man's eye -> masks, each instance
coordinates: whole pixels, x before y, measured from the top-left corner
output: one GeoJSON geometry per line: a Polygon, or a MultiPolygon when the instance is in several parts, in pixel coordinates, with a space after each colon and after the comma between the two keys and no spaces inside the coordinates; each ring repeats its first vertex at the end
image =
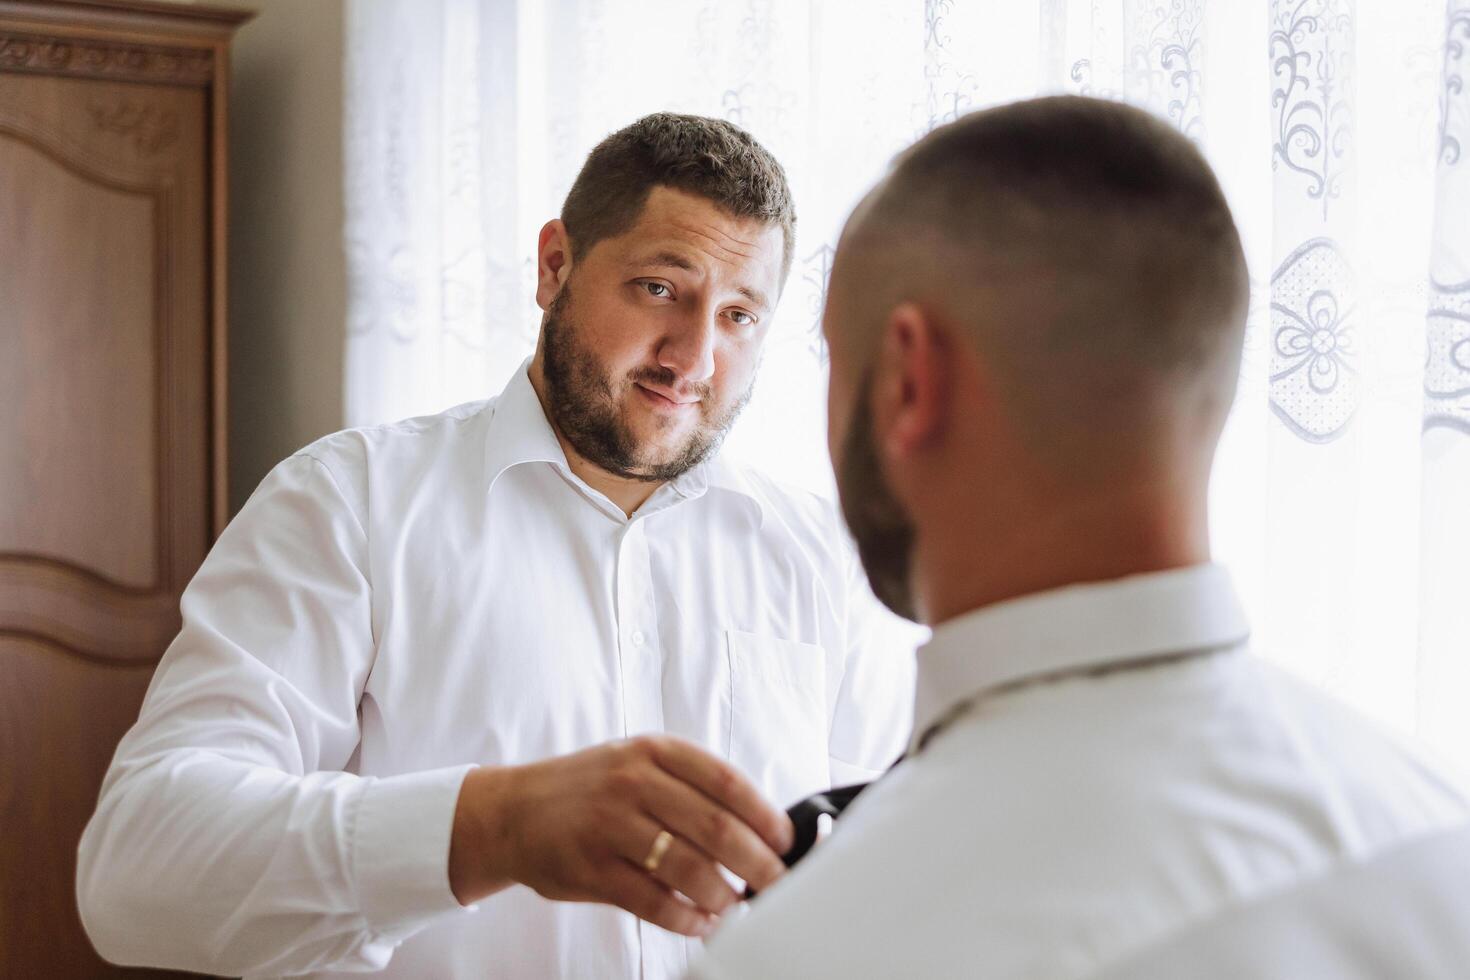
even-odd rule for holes
{"type": "Polygon", "coordinates": [[[741,310],[731,310],[728,315],[737,325],[744,326],[752,325],[756,322],[756,318],[748,312],[741,310]]]}
{"type": "Polygon", "coordinates": [[[671,296],[671,291],[668,286],[662,283],[654,282],[649,281],[642,284],[649,294],[658,298],[663,298],[671,296]]]}

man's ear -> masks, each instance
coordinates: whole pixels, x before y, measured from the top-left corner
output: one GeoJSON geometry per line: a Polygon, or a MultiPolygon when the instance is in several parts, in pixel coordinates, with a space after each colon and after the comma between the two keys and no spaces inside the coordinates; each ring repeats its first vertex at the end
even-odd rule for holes
{"type": "Polygon", "coordinates": [[[543,226],[538,238],[538,258],[536,300],[539,307],[544,310],[548,309],[564,285],[572,270],[572,256],[569,237],[562,219],[552,219],[543,226]]]}
{"type": "Polygon", "coordinates": [[[948,422],[951,382],[947,362],[948,338],[930,314],[917,304],[903,303],[893,309],[884,325],[876,362],[872,402],[874,437],[889,461],[900,465],[933,444],[941,437],[948,422]]]}

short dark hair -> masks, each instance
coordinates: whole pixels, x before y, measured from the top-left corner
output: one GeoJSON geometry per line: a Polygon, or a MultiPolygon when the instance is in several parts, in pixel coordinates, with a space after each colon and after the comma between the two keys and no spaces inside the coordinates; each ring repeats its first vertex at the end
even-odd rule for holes
{"type": "Polygon", "coordinates": [[[1075,96],[1056,96],[1019,102],[975,113],[934,131],[899,156],[889,179],[885,208],[905,224],[925,224],[955,244],[977,246],[1002,264],[1043,266],[1056,270],[1063,286],[1080,290],[1102,319],[1129,321],[1143,336],[1129,336],[1113,330],[1095,332],[1096,343],[1141,343],[1159,362],[1196,355],[1201,342],[1209,343],[1213,326],[1243,325],[1248,279],[1240,239],[1223,192],[1205,158],[1189,139],[1155,115],[1119,102],[1075,96]]]}
{"type": "MultiPolygon", "coordinates": [[[[1019,418],[1057,459],[1080,458],[1118,432],[1144,450],[1143,428],[1181,417],[1177,410],[1159,411],[1170,392],[1188,391],[1199,440],[1224,423],[1238,378],[1249,288],[1242,244],[1223,193],[1204,157],[1191,141],[1160,118],[1116,101],[1059,95],[1019,102],[969,114],[933,131],[900,155],[845,237],[858,264],[844,275],[869,283],[868,309],[885,311],[906,300],[929,302],[959,323],[972,323],[1019,418]],[[995,316],[1002,295],[1009,312],[995,316]]],[[[876,324],[868,323],[864,335],[869,353],[876,324]]]]}
{"type": "Polygon", "coordinates": [[[779,225],[783,238],[782,283],[792,262],[796,216],[786,176],[778,161],[746,131],[723,119],[662,112],[646,116],[606,137],[591,152],[568,193],[561,212],[574,255],[586,254],[597,242],[623,233],[635,224],[653,187],[664,186],[706,198],[731,215],[779,225]]]}

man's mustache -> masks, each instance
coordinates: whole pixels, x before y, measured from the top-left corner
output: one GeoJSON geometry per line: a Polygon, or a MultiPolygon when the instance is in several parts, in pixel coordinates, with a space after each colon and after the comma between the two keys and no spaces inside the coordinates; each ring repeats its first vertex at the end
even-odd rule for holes
{"type": "Polygon", "coordinates": [[[712,393],[712,387],[707,383],[694,383],[680,384],[678,377],[671,369],[660,367],[644,367],[633,372],[630,376],[631,381],[670,391],[681,401],[696,400],[702,403],[708,401],[712,393]]]}

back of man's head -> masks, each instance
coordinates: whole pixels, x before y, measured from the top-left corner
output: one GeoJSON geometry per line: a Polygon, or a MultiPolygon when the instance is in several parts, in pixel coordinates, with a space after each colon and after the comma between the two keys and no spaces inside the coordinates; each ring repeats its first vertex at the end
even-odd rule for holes
{"type": "Polygon", "coordinates": [[[890,175],[858,209],[843,239],[838,271],[862,301],[848,304],[840,328],[859,363],[872,358],[885,313],[906,300],[925,304],[975,344],[1029,444],[1059,470],[1090,480],[1098,467],[1143,465],[1154,441],[1189,438],[1213,448],[1233,396],[1244,330],[1248,283],[1240,240],[1220,187],[1202,155],[1190,141],[1155,116],[1119,103],[1078,97],[1051,97],[976,112],[931,133],[899,157],[890,175]]]}

